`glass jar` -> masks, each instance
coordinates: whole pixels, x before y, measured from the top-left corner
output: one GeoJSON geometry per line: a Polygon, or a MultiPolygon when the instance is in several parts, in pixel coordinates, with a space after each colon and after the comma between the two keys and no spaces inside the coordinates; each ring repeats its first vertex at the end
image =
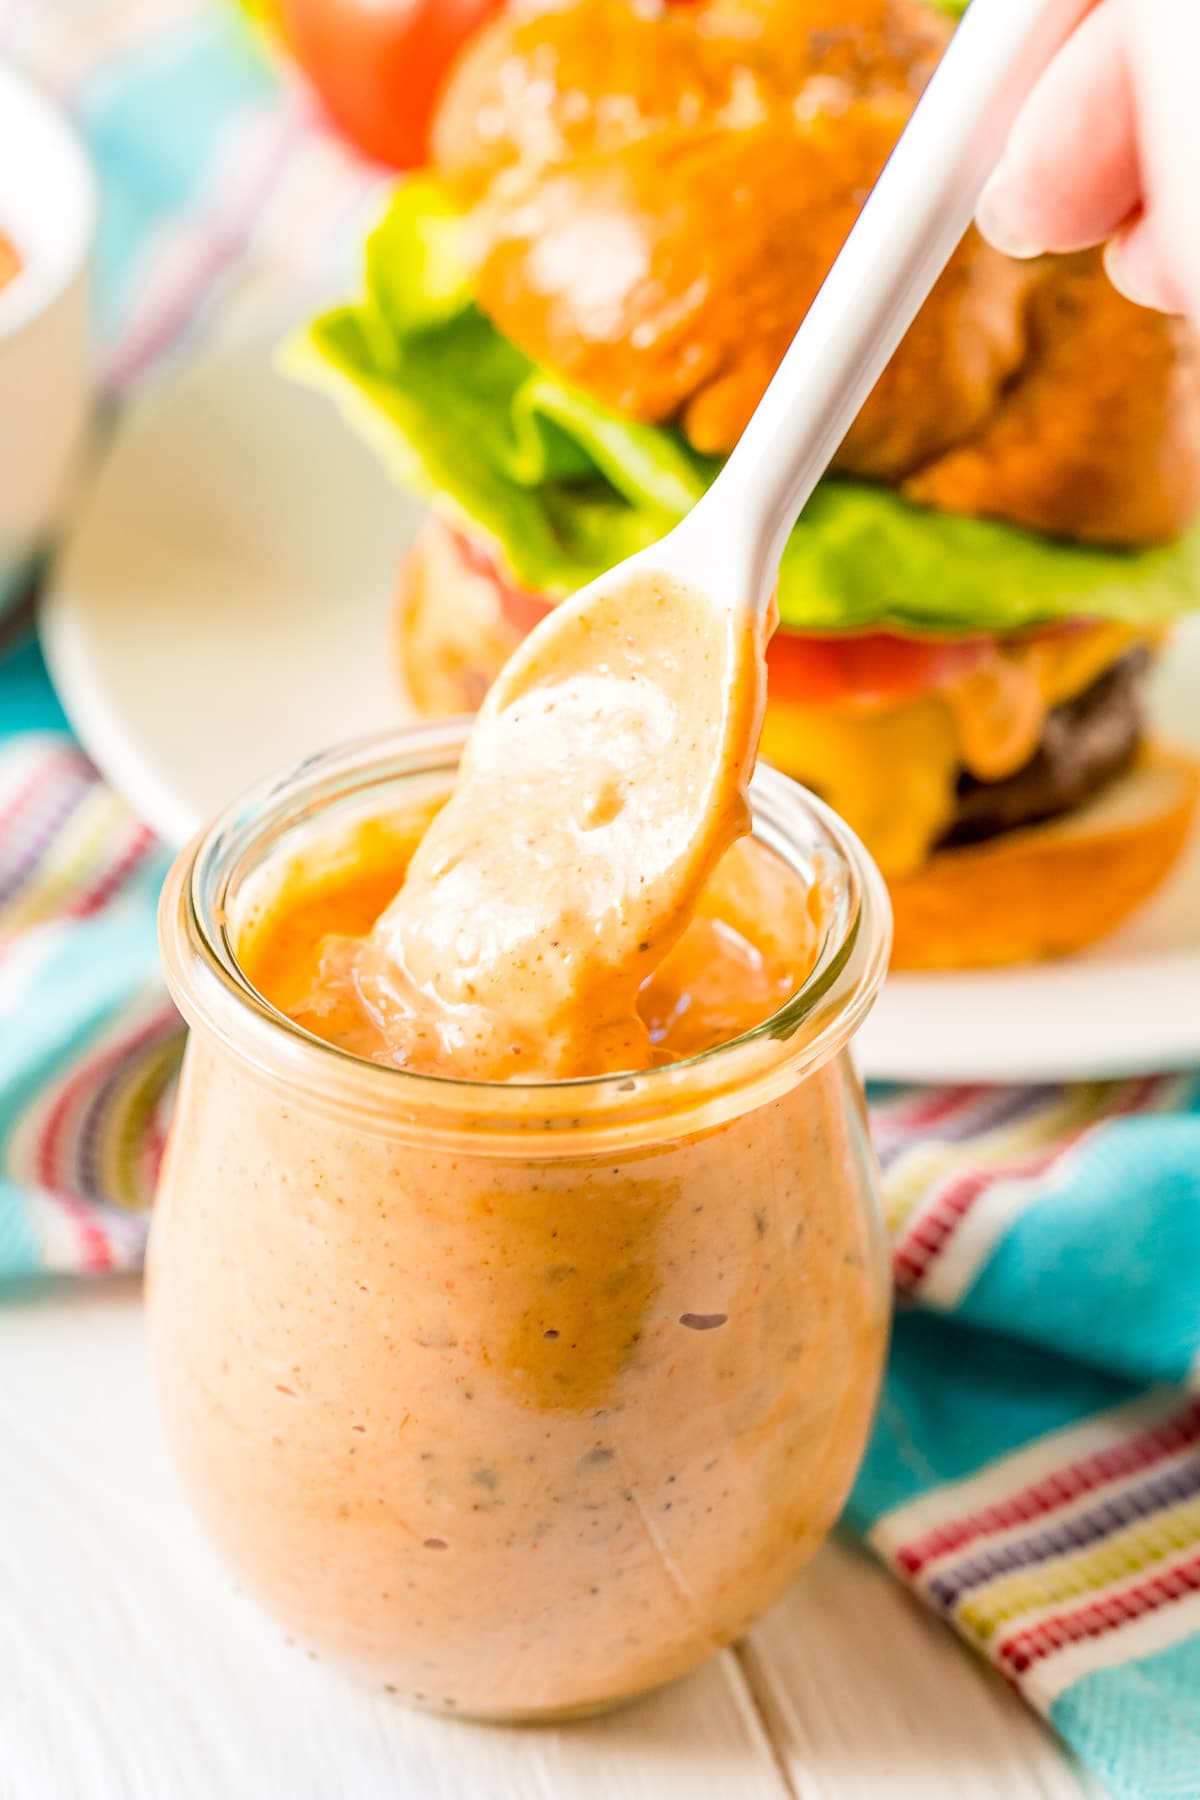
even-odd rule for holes
{"type": "Polygon", "coordinates": [[[889,932],[886,893],[856,840],[824,807],[772,770],[760,769],[752,789],[756,834],[826,895],[821,951],[804,987],[766,1024],[696,1059],[634,1075],[548,1084],[472,1084],[369,1064],[304,1033],[256,994],[237,964],[237,925],[260,882],[320,832],[434,808],[449,790],[466,729],[462,722],[421,728],[314,759],[240,803],[178,859],[164,894],[160,926],[169,985],[192,1029],[155,1217],[148,1275],[155,1382],[173,1455],[198,1516],[244,1585],[303,1643],[414,1702],[507,1721],[567,1716],[607,1706],[674,1678],[740,1636],[781,1594],[836,1521],[864,1447],[884,1361],[890,1288],[862,1095],[846,1049],[885,973],[889,932]]]}

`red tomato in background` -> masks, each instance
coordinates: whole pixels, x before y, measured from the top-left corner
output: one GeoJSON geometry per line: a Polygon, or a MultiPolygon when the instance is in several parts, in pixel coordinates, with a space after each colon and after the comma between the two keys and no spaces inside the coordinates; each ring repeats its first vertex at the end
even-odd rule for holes
{"type": "Polygon", "coordinates": [[[419,167],[427,160],[429,131],[442,85],[460,49],[486,19],[501,8],[504,0],[275,0],[286,44],[319,94],[335,124],[356,147],[377,161],[396,168],[419,167]]]}
{"type": "Polygon", "coordinates": [[[983,636],[915,638],[882,631],[827,637],[795,633],[783,628],[769,643],[767,655],[771,696],[777,700],[803,705],[855,704],[871,706],[895,704],[928,692],[980,665],[991,654],[992,640],[983,636]]]}

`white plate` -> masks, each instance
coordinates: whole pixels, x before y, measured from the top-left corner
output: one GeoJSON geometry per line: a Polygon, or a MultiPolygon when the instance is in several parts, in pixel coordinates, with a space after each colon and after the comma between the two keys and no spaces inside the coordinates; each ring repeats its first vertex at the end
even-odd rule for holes
{"type": "Polygon", "coordinates": [[[399,561],[424,511],[386,475],[378,459],[341,421],[328,401],[276,373],[275,337],[224,349],[166,381],[125,415],[52,575],[43,609],[42,638],[49,666],[72,724],[98,764],[133,807],[173,845],[180,845],[248,784],[339,740],[393,727],[405,717],[391,661],[390,617],[399,561]]]}
{"type": "MultiPolygon", "coordinates": [[[[252,344],[220,354],[185,371],[126,416],[54,576],[43,620],[46,652],[67,711],[93,756],[134,807],[178,845],[244,786],[315,749],[402,721],[390,650],[389,619],[398,560],[422,511],[399,490],[326,402],[276,375],[268,347],[252,344]]],[[[1084,958],[1012,971],[892,978],[859,1042],[865,1072],[889,1079],[1046,1080],[1153,1072],[1200,1064],[1200,833],[1182,869],[1135,921],[1084,958]]],[[[1172,738],[1200,749],[1200,619],[1181,631],[1156,680],[1155,719],[1172,738]]]]}

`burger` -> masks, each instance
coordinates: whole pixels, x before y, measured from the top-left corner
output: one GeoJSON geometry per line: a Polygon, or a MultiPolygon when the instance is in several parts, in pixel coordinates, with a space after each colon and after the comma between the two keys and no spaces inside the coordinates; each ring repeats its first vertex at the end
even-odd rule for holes
{"type": "MultiPolygon", "coordinates": [[[[317,319],[299,349],[306,375],[329,386],[432,512],[403,569],[397,619],[404,678],[418,708],[435,713],[473,708],[513,646],[558,600],[670,529],[710,485],[754,409],[946,44],[954,22],[929,0],[711,0],[666,7],[629,0],[570,0],[503,12],[469,47],[440,103],[431,170],[400,187],[367,248],[363,298],[317,319]]],[[[1192,763],[1144,738],[1144,678],[1170,623],[1200,597],[1200,359],[1186,324],[1139,309],[1113,291],[1095,254],[1019,262],[1001,256],[972,231],[966,236],[795,528],[782,560],[763,755],[827,799],[864,838],[888,880],[896,910],[898,966],[957,967],[1071,953],[1113,928],[1162,882],[1185,842],[1198,791],[1192,763]]]]}

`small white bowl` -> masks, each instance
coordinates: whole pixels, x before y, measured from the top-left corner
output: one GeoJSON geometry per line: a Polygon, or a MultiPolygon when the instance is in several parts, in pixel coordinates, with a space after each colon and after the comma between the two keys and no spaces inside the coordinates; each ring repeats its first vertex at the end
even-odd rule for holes
{"type": "Polygon", "coordinates": [[[32,558],[45,542],[62,505],[85,432],[93,396],[87,284],[97,213],[96,185],[88,158],[72,128],[53,104],[19,73],[0,63],[0,230],[14,245],[23,267],[0,292],[0,612],[17,588],[32,558]]]}

